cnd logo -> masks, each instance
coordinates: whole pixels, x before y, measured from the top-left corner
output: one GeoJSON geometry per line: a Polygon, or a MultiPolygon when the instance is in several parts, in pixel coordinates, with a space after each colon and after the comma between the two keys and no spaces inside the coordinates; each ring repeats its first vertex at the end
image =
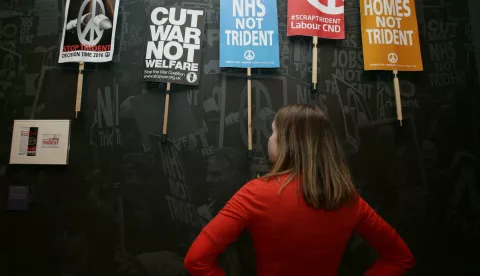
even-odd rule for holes
{"type": "Polygon", "coordinates": [[[336,15],[343,14],[344,12],[344,5],[343,5],[344,0],[313,0],[307,0],[309,3],[320,11],[326,14],[332,15],[336,15]],[[341,1],[342,5],[341,6],[337,6],[337,2],[338,2],[341,1]],[[324,2],[327,1],[327,5],[325,5],[321,2],[324,2]]]}
{"type": "Polygon", "coordinates": [[[398,61],[398,55],[395,53],[392,53],[388,54],[388,60],[392,63],[397,63],[398,61]]]}
{"type": "Polygon", "coordinates": [[[109,18],[105,14],[105,9],[104,5],[101,0],[84,0],[79,10],[76,27],[77,29],[77,35],[79,40],[81,44],[92,46],[97,45],[100,41],[103,35],[104,31],[112,28],[112,24],[109,18]],[[83,13],[88,9],[91,11],[85,14],[83,13]]]}

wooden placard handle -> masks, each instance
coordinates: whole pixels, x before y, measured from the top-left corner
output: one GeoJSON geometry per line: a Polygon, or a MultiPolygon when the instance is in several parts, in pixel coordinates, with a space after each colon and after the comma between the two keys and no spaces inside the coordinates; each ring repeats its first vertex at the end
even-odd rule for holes
{"type": "Polygon", "coordinates": [[[394,76],[393,83],[394,81],[394,89],[396,106],[397,118],[400,124],[401,127],[402,125],[403,117],[402,110],[402,106],[400,90],[400,86],[398,76],[398,70],[394,70],[393,72],[394,76]]]}
{"type": "Polygon", "coordinates": [[[167,140],[166,137],[167,137],[168,123],[169,110],[170,94],[171,86],[170,82],[167,82],[166,87],[165,105],[164,112],[163,131],[162,130],[163,138],[162,140],[164,144],[167,140]]]}
{"type": "Polygon", "coordinates": [[[317,90],[317,82],[318,82],[317,78],[318,58],[318,37],[316,36],[313,37],[312,48],[312,86],[311,88],[312,92],[316,92],[317,90]]]}
{"type": "Polygon", "coordinates": [[[83,82],[84,62],[80,62],[79,65],[79,69],[77,83],[76,105],[75,108],[75,118],[78,118],[78,114],[81,110],[82,98],[83,82]]]}
{"type": "Polygon", "coordinates": [[[253,153],[252,132],[252,94],[251,96],[252,89],[251,68],[247,68],[247,101],[248,107],[247,105],[248,115],[247,113],[248,119],[248,158],[251,159],[253,158],[253,153]]]}

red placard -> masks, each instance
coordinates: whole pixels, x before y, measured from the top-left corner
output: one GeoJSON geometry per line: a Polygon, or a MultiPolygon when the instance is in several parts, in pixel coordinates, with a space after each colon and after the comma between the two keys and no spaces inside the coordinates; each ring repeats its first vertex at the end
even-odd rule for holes
{"type": "Polygon", "coordinates": [[[332,39],[345,39],[344,6],[344,0],[288,0],[288,27],[287,36],[294,36],[300,35],[304,36],[317,36],[321,38],[332,39]]]}

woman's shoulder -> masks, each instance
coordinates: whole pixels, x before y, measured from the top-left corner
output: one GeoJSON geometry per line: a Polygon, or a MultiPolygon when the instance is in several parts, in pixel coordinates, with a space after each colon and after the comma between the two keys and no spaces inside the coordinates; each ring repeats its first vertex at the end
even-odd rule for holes
{"type": "Polygon", "coordinates": [[[261,196],[263,197],[268,196],[272,196],[279,193],[278,192],[281,186],[282,180],[282,176],[274,177],[259,177],[251,180],[244,185],[241,189],[245,193],[247,193],[253,196],[257,196],[257,197],[261,196]]]}
{"type": "Polygon", "coordinates": [[[266,189],[265,188],[270,184],[264,179],[260,178],[256,178],[247,182],[241,189],[242,190],[252,192],[259,192],[266,189]]]}
{"type": "Polygon", "coordinates": [[[243,206],[248,210],[253,213],[258,213],[260,210],[264,210],[271,206],[272,201],[278,193],[279,189],[278,190],[279,184],[275,189],[275,182],[271,180],[263,178],[256,178],[251,180],[241,187],[234,197],[237,202],[242,202],[243,206]]]}
{"type": "Polygon", "coordinates": [[[252,189],[269,189],[275,186],[276,186],[282,182],[281,180],[284,176],[274,176],[270,177],[258,177],[247,182],[246,185],[247,186],[252,189]]]}

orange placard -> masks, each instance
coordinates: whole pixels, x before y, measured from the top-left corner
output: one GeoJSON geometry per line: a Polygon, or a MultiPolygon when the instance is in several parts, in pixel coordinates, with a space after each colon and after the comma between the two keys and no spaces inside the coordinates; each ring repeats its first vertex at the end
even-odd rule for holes
{"type": "Polygon", "coordinates": [[[362,32],[362,39],[364,58],[364,70],[375,70],[422,71],[423,67],[420,46],[415,5],[415,0],[360,0],[362,32]]]}

